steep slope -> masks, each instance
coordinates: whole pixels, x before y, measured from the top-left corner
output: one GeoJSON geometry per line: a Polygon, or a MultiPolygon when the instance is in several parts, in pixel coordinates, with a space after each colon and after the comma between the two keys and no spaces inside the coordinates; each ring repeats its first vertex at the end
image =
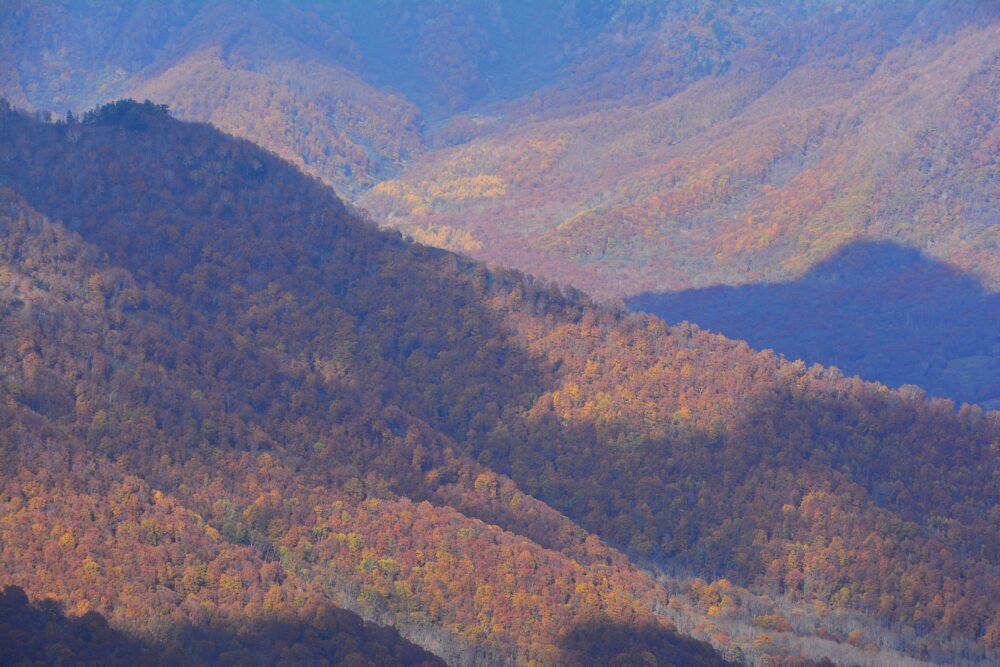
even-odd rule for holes
{"type": "MultiPolygon", "coordinates": [[[[635,643],[718,662],[705,647],[674,637],[665,614],[735,655],[832,654],[829,641],[804,645],[787,631],[840,638],[950,660],[990,660],[1000,633],[997,520],[999,415],[899,392],[784,360],[687,326],[670,328],[652,318],[593,307],[583,295],[416,245],[356,220],[329,190],[274,157],[205,126],[178,123],[153,106],[123,102],[88,113],[83,124],[46,125],[6,111],[0,126],[0,180],[69,231],[37,219],[11,193],[4,251],[9,274],[4,319],[6,465],[13,475],[89,475],[87,459],[138,478],[203,519],[225,542],[249,547],[311,593],[397,627],[403,635],[455,663],[574,660],[562,641],[571,627],[605,626],[610,637],[634,628],[635,643]],[[626,550],[637,562],[732,578],[770,599],[725,585],[659,583],[595,536],[626,550]],[[709,616],[692,619],[685,594],[709,616]]],[[[49,582],[34,569],[8,580],[40,596],[49,582]]],[[[30,534],[38,519],[16,512],[31,497],[21,493],[11,530],[30,534]]],[[[99,610],[127,626],[128,608],[109,597],[99,610]]],[[[46,565],[69,578],[61,595],[71,596],[77,572],[46,565]]],[[[175,613],[168,594],[148,618],[175,613]]],[[[4,539],[14,555],[31,543],[4,539]]],[[[175,569],[160,580],[183,587],[175,569]]],[[[875,664],[860,651],[845,661],[875,664]]]]}
{"type": "MultiPolygon", "coordinates": [[[[422,241],[573,284],[603,298],[629,298],[674,323],[686,318],[708,328],[742,316],[733,308],[710,319],[702,307],[670,312],[671,294],[688,290],[806,280],[811,269],[858,243],[885,241],[920,250],[930,259],[964,273],[988,295],[999,289],[997,208],[1000,186],[997,170],[1000,16],[988,3],[858,3],[805,5],[792,12],[779,3],[743,3],[684,13],[624,11],[563,80],[535,94],[492,109],[474,123],[455,123],[451,131],[459,145],[425,153],[397,178],[382,182],[358,200],[373,216],[422,241]]],[[[894,387],[914,381],[936,395],[993,407],[998,397],[988,370],[995,365],[996,326],[979,329],[922,359],[889,359],[857,367],[851,356],[880,356],[854,319],[834,327],[848,354],[804,354],[807,360],[838,365],[894,387]]],[[[811,348],[807,335],[795,325],[781,339],[743,328],[720,328],[796,358],[811,348]]],[[[900,297],[879,302],[890,321],[914,321],[907,303],[923,297],[915,286],[904,288],[900,297]]],[[[863,291],[860,301],[874,301],[893,287],[886,276],[863,291]]],[[[896,336],[931,340],[935,329],[917,323],[896,336]]],[[[942,322],[950,313],[945,307],[928,314],[931,322],[942,322]]],[[[815,317],[842,322],[822,303],[815,317]]]]}
{"type": "Polygon", "coordinates": [[[394,630],[363,622],[359,616],[335,606],[294,575],[265,562],[254,548],[225,542],[193,512],[132,476],[116,474],[101,466],[82,475],[64,473],[6,479],[3,519],[5,578],[63,602],[72,612],[68,618],[55,601],[29,607],[23,589],[8,588],[0,598],[0,659],[6,664],[44,664],[60,658],[69,664],[169,665],[194,664],[275,664],[288,659],[300,664],[444,666],[444,662],[400,637],[394,630]],[[114,630],[95,608],[113,611],[114,630]]]}
{"type": "Polygon", "coordinates": [[[602,297],[794,278],[850,241],[865,237],[908,244],[981,278],[989,289],[997,289],[996,178],[997,8],[987,2],[872,2],[621,3],[437,2],[414,6],[394,0],[336,5],[296,2],[228,4],[224,2],[162,3],[139,0],[108,6],[60,5],[19,0],[0,11],[0,43],[11,56],[0,68],[0,92],[20,106],[64,112],[127,94],[169,104],[184,118],[211,122],[228,132],[251,139],[304,168],[415,238],[568,282],[602,297]],[[426,143],[461,145],[425,153],[426,143]],[[426,132],[417,106],[434,121],[426,132]]]}
{"type": "Polygon", "coordinates": [[[400,95],[374,87],[355,73],[359,57],[351,40],[334,32],[341,26],[302,10],[286,8],[293,16],[270,16],[266,5],[256,11],[234,11],[230,5],[209,3],[173,37],[154,63],[133,75],[120,89],[130,96],[168,103],[180,118],[210,122],[226,132],[256,141],[350,196],[396,173],[398,166],[423,150],[419,109],[400,95]],[[325,30],[330,33],[317,43],[325,30]],[[313,32],[302,37],[303,29],[313,32]]]}

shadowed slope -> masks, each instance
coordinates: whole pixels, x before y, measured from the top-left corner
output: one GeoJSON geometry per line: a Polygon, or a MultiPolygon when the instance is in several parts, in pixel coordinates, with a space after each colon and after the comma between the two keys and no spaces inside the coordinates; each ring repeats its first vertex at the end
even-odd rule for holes
{"type": "Polygon", "coordinates": [[[0,665],[65,664],[112,667],[195,665],[243,666],[291,662],[297,665],[327,665],[334,667],[392,666],[397,667],[442,667],[445,663],[422,649],[401,639],[394,630],[366,623],[355,614],[332,606],[311,609],[309,616],[263,619],[237,629],[187,626],[170,629],[170,640],[160,642],[137,639],[111,627],[104,615],[91,611],[79,616],[67,616],[57,603],[51,600],[31,601],[21,588],[9,585],[0,595],[0,665]]]}
{"type": "Polygon", "coordinates": [[[916,250],[888,242],[859,242],[843,247],[795,282],[760,285],[721,286],[670,293],[645,293],[627,299],[630,309],[654,313],[672,324],[686,320],[730,337],[745,340],[755,349],[771,348],[791,359],[836,366],[847,373],[895,387],[915,383],[932,394],[996,408],[1000,407],[1000,294],[987,292],[975,277],[928,258],[916,250]]]}
{"type": "MultiPolygon", "coordinates": [[[[697,667],[712,663],[706,662],[707,654],[700,655],[702,647],[692,640],[668,633],[655,626],[637,627],[622,626],[606,619],[595,618],[568,629],[561,643],[561,661],[567,665],[630,667],[697,667]]],[[[737,663],[725,663],[730,667],[736,667],[737,663]]]]}

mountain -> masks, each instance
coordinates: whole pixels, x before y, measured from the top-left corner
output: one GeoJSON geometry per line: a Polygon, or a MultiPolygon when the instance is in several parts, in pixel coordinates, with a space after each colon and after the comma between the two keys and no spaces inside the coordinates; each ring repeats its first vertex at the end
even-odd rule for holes
{"type": "Polygon", "coordinates": [[[0,91],[18,107],[65,114],[125,96],[167,103],[181,118],[210,122],[227,132],[253,140],[351,196],[391,176],[425,149],[424,116],[436,123],[483,100],[517,96],[550,81],[552,70],[597,29],[604,12],[588,3],[552,3],[545,8],[528,1],[467,3],[441,2],[416,4],[391,0],[356,3],[318,3],[289,0],[244,2],[129,0],[111,5],[98,2],[48,3],[31,0],[15,0],[0,7],[0,44],[12,57],[0,64],[0,91]]]}
{"type": "Polygon", "coordinates": [[[595,305],[579,292],[412,243],[362,220],[326,187],[270,153],[204,125],[177,122],[158,105],[121,102],[87,112],[80,123],[43,123],[4,107],[0,120],[0,185],[3,189],[0,423],[3,428],[1,550],[9,567],[0,583],[19,586],[33,599],[53,595],[78,615],[95,612],[148,642],[175,642],[189,624],[220,637],[276,618],[289,629],[340,606],[398,630],[400,635],[454,664],[577,664],[597,636],[611,638],[609,662],[655,658],[659,664],[714,664],[795,656],[861,664],[929,659],[974,664],[995,660],[1000,624],[996,489],[999,415],[851,379],[685,326],[595,305]]]}
{"type": "Polygon", "coordinates": [[[28,109],[75,110],[125,94],[170,104],[181,117],[210,122],[271,149],[347,194],[358,195],[384,180],[360,203],[411,233],[526,268],[542,270],[604,296],[794,277],[859,235],[905,242],[996,284],[994,222],[998,12],[992,2],[944,2],[746,3],[553,3],[542,11],[529,2],[430,3],[413,6],[393,0],[359,3],[250,2],[235,8],[224,2],[42,3],[20,0],[4,6],[0,35],[9,58],[0,74],[0,87],[13,103],[28,109]],[[427,151],[428,143],[462,145],[427,151]]]}
{"type": "MultiPolygon", "coordinates": [[[[396,176],[363,193],[357,201],[372,214],[419,240],[575,285],[601,298],[648,304],[648,294],[807,281],[812,272],[858,243],[888,242],[924,253],[929,259],[969,276],[975,290],[994,295],[1000,287],[997,154],[1000,121],[994,101],[1000,96],[1000,17],[994,3],[904,3],[802,4],[796,13],[783,3],[742,3],[676,15],[667,10],[622,16],[611,33],[624,55],[580,63],[565,79],[524,98],[496,106],[455,145],[426,152],[396,176]]],[[[741,327],[723,328],[716,325],[743,317],[740,303],[715,301],[713,315],[698,311],[669,312],[663,301],[648,309],[674,322],[687,319],[793,356],[833,364],[895,387],[913,381],[939,396],[988,405],[997,398],[990,374],[998,356],[988,341],[927,348],[940,335],[939,320],[918,320],[873,340],[865,319],[846,320],[825,301],[809,316],[836,323],[832,333],[847,354],[824,354],[793,324],[779,342],[741,327]],[[902,338],[925,341],[905,358],[883,355],[886,344],[900,348],[902,338]],[[869,358],[864,364],[849,363],[850,356],[869,358]]],[[[874,302],[885,294],[875,285],[857,292],[860,302],[874,302]]],[[[901,284],[893,297],[905,302],[924,298],[901,284]]],[[[990,310],[969,315],[989,319],[990,310]]]]}
{"type": "Polygon", "coordinates": [[[405,159],[422,150],[420,111],[401,95],[372,86],[355,72],[360,56],[354,43],[343,33],[337,12],[328,17],[290,3],[162,2],[135,0],[112,4],[87,2],[56,4],[30,1],[7,3],[0,13],[0,37],[5,51],[14,55],[0,71],[0,88],[13,103],[29,108],[74,112],[127,94],[168,103],[184,118],[212,122],[227,132],[254,139],[313,174],[350,194],[387,176],[405,159]]]}

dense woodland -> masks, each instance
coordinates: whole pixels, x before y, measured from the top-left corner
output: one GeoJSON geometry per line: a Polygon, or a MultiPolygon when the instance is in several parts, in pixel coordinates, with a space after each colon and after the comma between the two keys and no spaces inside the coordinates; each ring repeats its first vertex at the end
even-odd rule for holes
{"type": "MultiPolygon", "coordinates": [[[[116,202],[117,212],[82,205],[68,227],[95,234],[91,243],[41,219],[12,193],[6,194],[4,359],[18,359],[18,378],[5,383],[4,561],[23,564],[4,575],[34,596],[54,595],[76,611],[95,609],[121,628],[166,638],[178,624],[226,624],[300,606],[310,599],[347,605],[400,631],[455,663],[559,661],[561,632],[582,622],[620,623],[672,634],[671,624],[652,610],[667,605],[666,591],[624,558],[508,482],[504,501],[476,491],[502,482],[461,455],[449,438],[402,406],[446,426],[469,417],[445,410],[462,404],[462,394],[504,391],[496,355],[506,356],[498,325],[450,255],[414,247],[353,219],[329,190],[249,144],[228,139],[209,127],[176,124],[158,106],[121,103],[87,114],[82,123],[47,127],[12,114],[4,114],[4,152],[58,137],[48,158],[69,159],[68,173],[87,174],[97,142],[121,156],[101,166],[101,186],[88,175],[74,195],[116,202]],[[476,519],[498,514],[497,522],[544,535],[555,550],[476,519]],[[136,189],[133,174],[156,172],[165,188],[136,189]],[[148,211],[161,210],[162,235],[150,235],[148,211]],[[463,514],[436,498],[439,492],[460,496],[463,514]],[[218,207],[221,186],[235,196],[230,213],[218,207]],[[465,358],[474,386],[453,382],[465,358]],[[203,261],[210,242],[217,250],[214,267],[203,261]],[[133,509],[131,516],[106,499],[116,497],[133,509]],[[146,263],[154,247],[162,263],[146,263]],[[214,183],[201,191],[189,179],[214,183]],[[184,518],[195,533],[182,536],[184,518]],[[113,172],[127,180],[103,182],[113,172]],[[118,171],[127,162],[141,171],[118,171]]],[[[664,640],[677,661],[723,662],[706,645],[664,640]]],[[[39,170],[17,168],[3,175],[42,176],[54,163],[39,170]]],[[[69,181],[42,179],[59,190],[69,181]]]]}
{"type": "Polygon", "coordinates": [[[697,329],[596,306],[581,293],[403,240],[360,219],[326,187],[275,156],[206,126],[175,122],[161,105],[118,102],[71,122],[41,123],[4,105],[0,117],[0,268],[1,558],[9,564],[0,583],[21,587],[31,600],[58,599],[71,625],[95,612],[139,642],[175,646],[190,626],[245,647],[254,641],[233,628],[260,627],[312,636],[300,650],[327,650],[327,618],[339,619],[365,659],[384,649],[400,661],[432,659],[333,608],[348,608],[453,663],[576,664],[594,636],[615,638],[610,664],[782,664],[789,657],[863,664],[905,664],[913,658],[973,663],[993,661],[1000,646],[998,473],[1000,415],[900,391],[775,356],[697,329]]]}

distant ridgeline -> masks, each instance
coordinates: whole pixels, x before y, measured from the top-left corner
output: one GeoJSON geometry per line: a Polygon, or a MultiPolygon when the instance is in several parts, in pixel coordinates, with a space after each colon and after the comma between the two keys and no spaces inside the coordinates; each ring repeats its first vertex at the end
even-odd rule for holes
{"type": "Polygon", "coordinates": [[[895,387],[915,384],[930,394],[1000,410],[1000,293],[987,292],[975,277],[923,255],[917,250],[886,242],[855,242],[843,248],[793,282],[705,288],[669,293],[644,293],[626,300],[631,309],[653,313],[674,324],[686,320],[730,337],[747,341],[755,349],[771,348],[791,359],[836,366],[846,373],[895,387]]]}

